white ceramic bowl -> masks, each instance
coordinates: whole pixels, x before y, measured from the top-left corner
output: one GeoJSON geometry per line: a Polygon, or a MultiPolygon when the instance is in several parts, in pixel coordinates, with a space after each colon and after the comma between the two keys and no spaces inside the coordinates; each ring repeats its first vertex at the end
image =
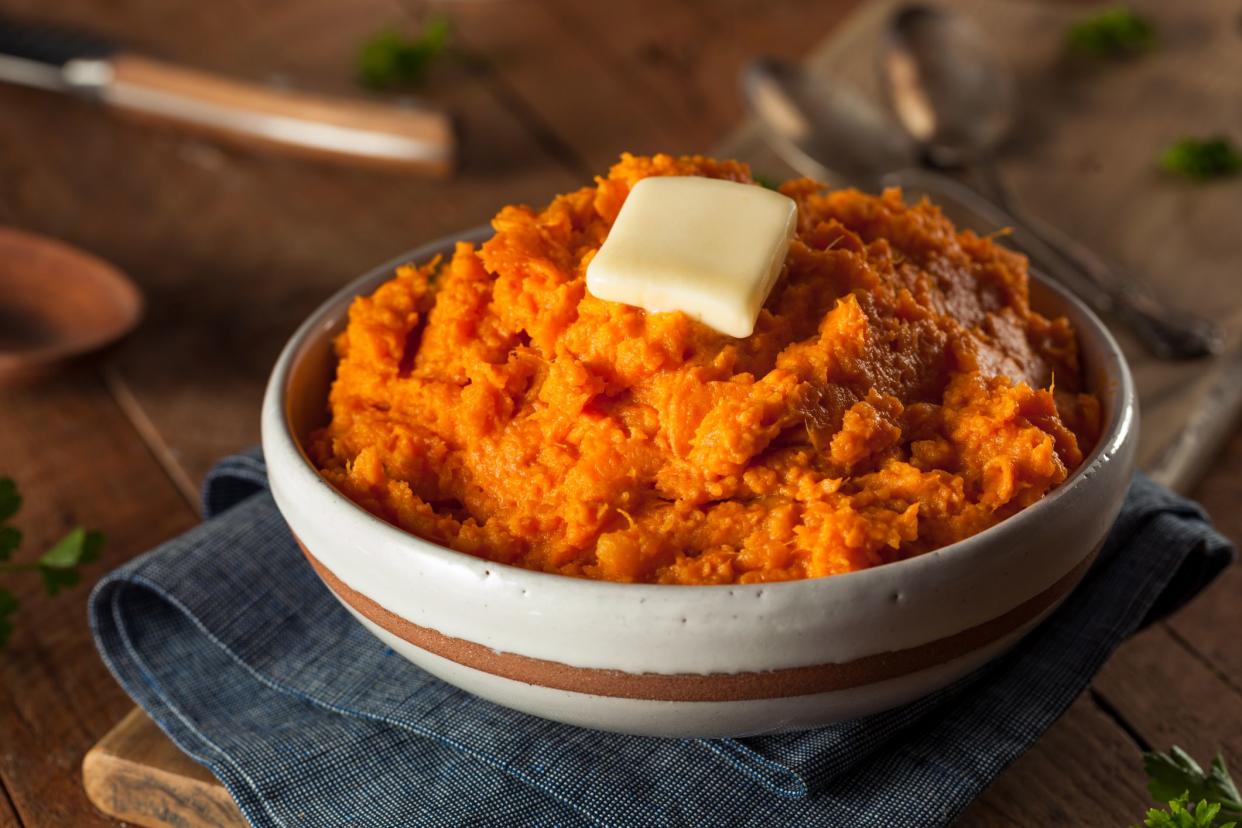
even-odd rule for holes
{"type": "MultiPolygon", "coordinates": [[[[423,246],[364,275],[329,299],[297,330],[276,363],[262,408],[262,440],[275,501],[321,577],[358,620],[393,650],[449,683],[505,706],[566,723],[627,733],[685,737],[735,736],[813,727],[894,707],[938,689],[999,655],[1051,612],[1081,579],[1120,509],[1134,467],[1138,413],[1131,375],[1115,341],[1095,316],[1060,288],[1032,278],[1032,303],[1045,313],[1068,316],[1078,332],[1087,383],[1103,402],[1103,435],[1097,447],[1067,482],[1033,506],[972,538],[912,559],[835,577],[760,585],[714,586],[631,585],[570,578],[493,563],[435,545],[389,525],[343,497],[315,471],[299,440],[326,420],[326,395],[334,364],[330,338],[343,327],[350,301],[388,279],[397,264],[451,252],[452,240],[423,246]]],[[[486,228],[466,237],[485,238],[486,228]]]]}

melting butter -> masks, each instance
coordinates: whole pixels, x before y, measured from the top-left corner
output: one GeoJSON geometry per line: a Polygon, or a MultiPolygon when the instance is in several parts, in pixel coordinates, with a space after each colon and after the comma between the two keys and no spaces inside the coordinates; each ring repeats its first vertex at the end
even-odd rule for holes
{"type": "Polygon", "coordinates": [[[650,312],[680,311],[726,335],[742,338],[751,334],[762,306],[780,274],[796,222],[796,204],[792,199],[761,186],[700,177],[649,177],[634,185],[607,237],[587,269],[587,290],[597,298],[638,306],[650,312]]]}

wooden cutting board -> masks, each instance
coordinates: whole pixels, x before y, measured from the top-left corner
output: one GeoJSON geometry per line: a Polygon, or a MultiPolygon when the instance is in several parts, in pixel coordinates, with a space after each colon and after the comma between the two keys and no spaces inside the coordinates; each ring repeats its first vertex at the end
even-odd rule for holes
{"type": "MultiPolygon", "coordinates": [[[[1195,482],[1232,429],[1242,398],[1242,291],[1237,270],[1242,261],[1242,191],[1237,180],[1197,185],[1160,172],[1155,161],[1162,147],[1184,135],[1242,134],[1242,59],[1234,0],[1199,0],[1193,4],[1140,0],[1130,4],[1157,22],[1162,46],[1152,53],[1125,63],[1077,62],[1064,56],[1065,27],[1084,13],[1082,5],[989,0],[954,0],[944,3],[964,10],[981,23],[1019,75],[1025,117],[1000,160],[1003,177],[1028,208],[1160,288],[1171,302],[1220,321],[1231,344],[1224,357],[1191,362],[1165,362],[1151,358],[1122,330],[1117,330],[1137,378],[1143,410],[1141,463],[1161,480],[1184,491],[1195,482]]],[[[82,773],[91,800],[107,814],[144,826],[229,826],[246,824],[227,794],[211,774],[180,752],[141,710],[134,710],[87,755],[82,773]]],[[[883,22],[896,2],[887,0],[867,5],[834,32],[808,61],[825,76],[877,95],[874,48],[883,22]]],[[[750,161],[758,173],[778,178],[792,173],[765,146],[753,123],[732,135],[718,153],[750,161]]]]}
{"type": "Polygon", "coordinates": [[[228,828],[248,825],[225,789],[207,769],[184,754],[141,709],[135,708],[88,752],[83,762],[83,779],[88,796],[101,811],[124,821],[143,826],[176,826],[180,828],[228,828]]]}

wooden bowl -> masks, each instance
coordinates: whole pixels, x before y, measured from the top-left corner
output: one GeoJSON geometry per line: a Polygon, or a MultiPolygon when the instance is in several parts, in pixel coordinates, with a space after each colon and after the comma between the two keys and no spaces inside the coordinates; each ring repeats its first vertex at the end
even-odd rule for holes
{"type": "MultiPolygon", "coordinates": [[[[402,263],[453,252],[451,240],[422,247],[367,274],[327,301],[293,336],[274,368],[262,409],[262,438],[273,498],[321,579],[356,618],[391,649],[451,684],[505,706],[561,722],[617,732],[670,737],[722,737],[810,728],[887,709],[931,693],[999,656],[1056,609],[1084,575],[1120,510],[1134,467],[1138,428],[1134,384],[1117,344],[1099,320],[1061,288],[1032,277],[1032,304],[1044,312],[1068,317],[1078,333],[1087,384],[1103,404],[1103,432],[1098,445],[1063,485],[1029,508],[966,540],[907,560],[831,577],[767,584],[695,586],[610,583],[536,572],[495,563],[438,546],[385,523],[340,494],[319,475],[301,448],[308,434],[324,423],[334,363],[332,342],[355,295],[369,294],[402,263]]],[[[477,241],[489,230],[466,236],[477,241]]]]}
{"type": "Polygon", "coordinates": [[[23,384],[50,374],[75,357],[106,346],[132,330],[141,318],[144,303],[138,288],[114,267],[95,257],[57,241],[10,228],[0,227],[0,386],[23,384]]]}

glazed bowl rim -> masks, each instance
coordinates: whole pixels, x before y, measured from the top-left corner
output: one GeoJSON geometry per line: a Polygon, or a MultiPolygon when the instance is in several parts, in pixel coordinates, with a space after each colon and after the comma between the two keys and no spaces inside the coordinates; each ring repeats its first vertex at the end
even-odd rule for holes
{"type": "MultiPolygon", "coordinates": [[[[1138,434],[1137,400],[1133,378],[1119,344],[1099,318],[1065,288],[1032,269],[1030,279],[1064,303],[1077,319],[1073,321],[1081,346],[1083,322],[1091,328],[1091,335],[1102,343],[1106,364],[1102,366],[1108,388],[1090,389],[1105,401],[1108,417],[1095,447],[1064,483],[1038,501],[977,534],[911,558],[830,576],[771,582],[694,585],[614,582],[549,573],[482,558],[429,541],[375,516],[337,490],[317,471],[294,432],[289,411],[289,382],[296,364],[307,348],[321,337],[334,335],[352,300],[377,286],[399,266],[450,251],[458,241],[479,243],[491,235],[491,226],[483,225],[466,232],[447,236],[409,250],[355,278],[324,300],[299,326],[282,349],[269,378],[262,405],[262,443],[268,463],[282,463],[284,458],[297,457],[294,467],[280,470],[295,476],[300,494],[330,501],[361,522],[385,540],[407,548],[411,555],[427,555],[448,566],[484,569],[513,582],[577,591],[582,596],[622,593],[635,599],[685,597],[707,598],[711,594],[774,590],[780,592],[869,586],[868,582],[903,576],[917,579],[924,570],[939,566],[945,558],[979,554],[1008,536],[1034,528],[1092,486],[1091,480],[1138,434]]],[[[303,539],[311,546],[313,537],[303,539]]]]}

